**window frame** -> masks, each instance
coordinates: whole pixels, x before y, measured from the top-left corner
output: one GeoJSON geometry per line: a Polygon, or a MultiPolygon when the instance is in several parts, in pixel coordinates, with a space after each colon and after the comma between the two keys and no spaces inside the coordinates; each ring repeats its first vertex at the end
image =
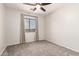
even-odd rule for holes
{"type": "Polygon", "coordinates": [[[35,32],[36,26],[36,19],[28,18],[24,18],[24,20],[28,20],[29,22],[29,29],[24,29],[26,33],[27,32],[35,32]],[[34,20],[35,22],[35,29],[31,29],[31,20],[34,20]]]}

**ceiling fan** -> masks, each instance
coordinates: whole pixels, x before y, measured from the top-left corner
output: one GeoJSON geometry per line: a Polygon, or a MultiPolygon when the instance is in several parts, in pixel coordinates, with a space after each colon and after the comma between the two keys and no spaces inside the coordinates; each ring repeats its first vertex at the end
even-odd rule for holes
{"type": "Polygon", "coordinates": [[[45,10],[43,6],[45,6],[50,4],[52,3],[24,3],[25,5],[36,6],[32,9],[33,11],[37,10],[37,8],[41,9],[42,11],[46,12],[46,8],[45,10]]]}

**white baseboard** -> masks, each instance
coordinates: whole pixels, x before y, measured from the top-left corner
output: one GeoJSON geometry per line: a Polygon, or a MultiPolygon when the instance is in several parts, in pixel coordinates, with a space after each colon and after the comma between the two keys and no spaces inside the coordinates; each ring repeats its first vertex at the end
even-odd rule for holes
{"type": "Polygon", "coordinates": [[[6,45],[5,49],[4,47],[0,53],[0,57],[1,56],[7,47],[6,45]]]}
{"type": "Polygon", "coordinates": [[[73,49],[64,45],[60,44],[56,42],[45,39],[48,41],[55,44],[68,49],[73,51],[79,53],[79,50],[73,49]]]}

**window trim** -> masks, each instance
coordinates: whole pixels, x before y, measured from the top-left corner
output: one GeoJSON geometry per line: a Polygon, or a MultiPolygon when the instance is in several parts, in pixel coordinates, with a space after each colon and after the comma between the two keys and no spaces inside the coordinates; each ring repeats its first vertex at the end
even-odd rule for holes
{"type": "MultiPolygon", "coordinates": [[[[29,20],[29,29],[24,29],[26,33],[27,32],[35,32],[35,29],[31,29],[30,26],[31,28],[30,20],[34,20],[36,23],[36,19],[28,18],[23,18],[29,20]]],[[[35,27],[36,27],[36,26],[35,25],[35,27]]]]}

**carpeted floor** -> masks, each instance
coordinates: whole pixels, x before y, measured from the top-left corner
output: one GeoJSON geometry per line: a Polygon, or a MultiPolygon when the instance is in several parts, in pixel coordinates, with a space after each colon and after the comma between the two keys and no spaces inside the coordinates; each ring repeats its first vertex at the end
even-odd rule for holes
{"type": "MultiPolygon", "coordinates": [[[[42,41],[34,42],[22,44],[15,45],[7,47],[7,49],[6,49],[8,54],[7,55],[10,56],[79,56],[79,53],[75,52],[71,50],[57,45],[49,42],[47,41],[43,41],[45,40],[42,41]]],[[[6,55],[6,54],[5,51],[3,55],[6,55]]]]}

